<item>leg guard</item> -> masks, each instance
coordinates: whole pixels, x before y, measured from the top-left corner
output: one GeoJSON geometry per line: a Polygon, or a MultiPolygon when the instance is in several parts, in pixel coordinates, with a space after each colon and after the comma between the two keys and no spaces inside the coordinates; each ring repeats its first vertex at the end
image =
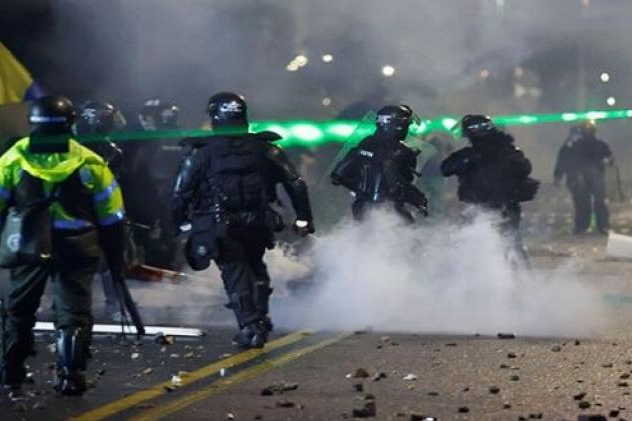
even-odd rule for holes
{"type": "Polygon", "coordinates": [[[79,328],[58,329],[57,334],[56,343],[58,359],[57,364],[57,379],[55,388],[61,393],[65,395],[80,395],[84,393],[86,389],[86,385],[85,378],[82,372],[86,370],[86,363],[88,351],[88,338],[85,329],[79,328]]]}
{"type": "Polygon", "coordinates": [[[29,355],[34,355],[34,336],[32,330],[27,330],[19,327],[17,330],[10,329],[5,332],[3,338],[3,353],[2,364],[0,367],[0,380],[4,386],[19,387],[25,379],[26,373],[24,362],[29,355]]]}

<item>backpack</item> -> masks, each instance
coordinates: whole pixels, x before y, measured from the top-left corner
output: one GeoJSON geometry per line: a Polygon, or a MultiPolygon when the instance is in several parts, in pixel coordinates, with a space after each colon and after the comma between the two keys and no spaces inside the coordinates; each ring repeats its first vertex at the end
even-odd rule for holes
{"type": "Polygon", "coordinates": [[[4,223],[0,237],[0,268],[13,268],[26,265],[33,265],[46,264],[52,260],[52,219],[48,208],[58,199],[58,185],[55,186],[48,197],[44,196],[43,181],[25,172],[22,180],[25,184],[27,202],[11,206],[7,210],[4,223]]]}

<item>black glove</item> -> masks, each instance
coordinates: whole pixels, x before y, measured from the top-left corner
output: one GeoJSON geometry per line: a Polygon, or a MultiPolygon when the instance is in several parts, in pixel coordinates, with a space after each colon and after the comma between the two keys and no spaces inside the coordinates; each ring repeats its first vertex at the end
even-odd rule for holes
{"type": "Polygon", "coordinates": [[[304,237],[315,232],[315,229],[312,221],[296,219],[293,225],[294,232],[299,236],[304,237]]]}
{"type": "Polygon", "coordinates": [[[124,257],[125,249],[125,231],[123,222],[119,222],[114,224],[105,226],[99,226],[98,233],[100,246],[101,246],[113,279],[115,282],[124,279],[125,261],[124,257]]]}

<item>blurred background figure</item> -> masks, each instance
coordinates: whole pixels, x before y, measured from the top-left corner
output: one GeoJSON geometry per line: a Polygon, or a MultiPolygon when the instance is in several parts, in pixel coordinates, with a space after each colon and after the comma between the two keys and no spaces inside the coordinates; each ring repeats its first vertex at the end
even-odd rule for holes
{"type": "MultiPolygon", "coordinates": [[[[120,146],[108,138],[108,134],[125,128],[127,124],[123,115],[113,103],[89,100],[80,105],[78,112],[78,118],[75,124],[74,130],[77,135],[104,135],[85,145],[104,159],[118,182],[121,180],[123,168],[123,152],[120,146]]],[[[105,298],[105,304],[104,317],[109,320],[119,321],[120,316],[120,307],[113,284],[113,280],[106,259],[102,256],[98,268],[98,275],[101,280],[105,298]]],[[[130,252],[135,248],[130,244],[127,248],[130,252]]]]}
{"type": "MultiPolygon", "coordinates": [[[[169,200],[171,188],[181,160],[183,148],[179,144],[179,140],[171,138],[128,142],[125,148],[127,174],[124,181],[129,217],[135,227],[135,235],[143,262],[147,265],[165,269],[180,270],[184,262],[179,257],[180,248],[170,221],[170,213],[167,206],[148,206],[147,203],[164,204],[169,200]]],[[[180,109],[176,104],[157,98],[152,98],[145,101],[138,114],[138,121],[144,131],[175,130],[179,128],[180,109]]]]}
{"type": "Polygon", "coordinates": [[[614,158],[608,144],[604,141],[596,137],[596,126],[594,121],[586,121],[581,124],[570,129],[569,135],[559,151],[554,172],[554,184],[559,185],[563,177],[566,176],[566,184],[573,200],[575,214],[573,233],[577,235],[583,234],[589,229],[593,212],[596,218],[596,228],[599,233],[607,235],[609,228],[609,213],[606,198],[605,164],[614,165],[614,158]]]}

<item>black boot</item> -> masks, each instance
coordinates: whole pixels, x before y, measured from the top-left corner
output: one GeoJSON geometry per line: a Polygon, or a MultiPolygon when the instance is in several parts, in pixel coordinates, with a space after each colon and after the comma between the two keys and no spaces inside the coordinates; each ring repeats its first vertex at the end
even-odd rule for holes
{"type": "Polygon", "coordinates": [[[69,328],[57,330],[57,339],[56,343],[58,359],[57,364],[57,374],[55,388],[58,392],[64,395],[82,395],[87,389],[85,378],[83,372],[86,368],[87,349],[88,347],[86,333],[84,329],[80,328],[69,328]]]}
{"type": "Polygon", "coordinates": [[[254,331],[251,327],[251,325],[249,325],[240,329],[240,330],[233,338],[233,344],[240,348],[247,349],[251,347],[252,340],[255,335],[254,331]]]}
{"type": "Polygon", "coordinates": [[[250,346],[253,348],[263,348],[267,341],[270,328],[271,324],[267,318],[267,320],[261,320],[252,324],[251,329],[254,333],[251,339],[250,346]]]}

